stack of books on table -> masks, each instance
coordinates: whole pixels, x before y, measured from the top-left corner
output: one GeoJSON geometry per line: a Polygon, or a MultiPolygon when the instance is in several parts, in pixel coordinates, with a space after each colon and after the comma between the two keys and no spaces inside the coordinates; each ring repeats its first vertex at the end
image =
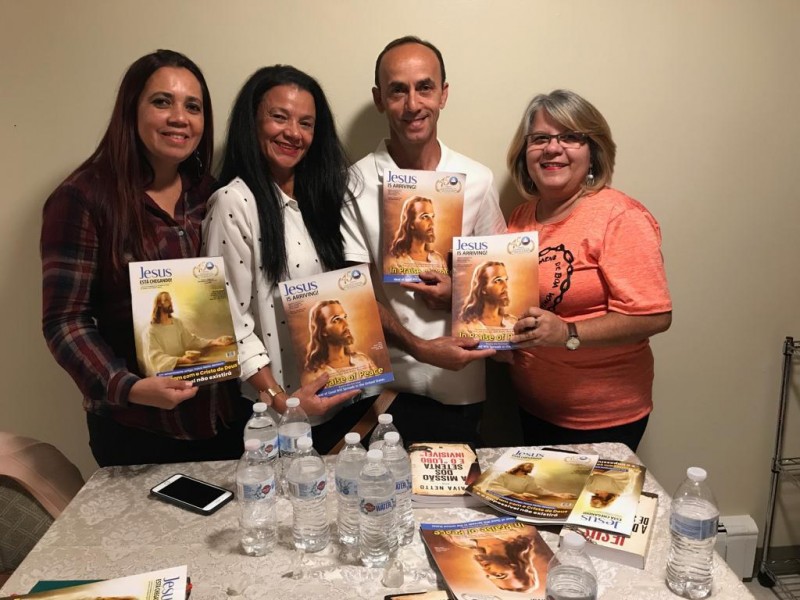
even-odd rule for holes
{"type": "Polygon", "coordinates": [[[449,443],[414,443],[409,446],[408,451],[411,463],[412,483],[412,505],[416,508],[427,508],[461,506],[481,506],[481,500],[467,493],[467,487],[476,480],[480,474],[480,468],[475,450],[467,444],[449,443]]]}
{"type": "Polygon", "coordinates": [[[590,542],[586,551],[596,556],[643,568],[652,533],[651,523],[655,520],[657,496],[642,492],[646,468],[640,464],[605,459],[589,454],[579,454],[534,448],[510,448],[468,488],[468,492],[497,510],[512,515],[522,521],[541,525],[562,525],[580,532],[590,542]]]}
{"type": "Polygon", "coordinates": [[[572,525],[565,525],[562,529],[559,540],[560,545],[567,530],[573,530],[583,535],[587,541],[586,550],[589,555],[602,559],[616,562],[641,569],[644,569],[652,538],[657,514],[658,494],[643,491],[640,496],[631,534],[627,536],[591,528],[572,525]]]}

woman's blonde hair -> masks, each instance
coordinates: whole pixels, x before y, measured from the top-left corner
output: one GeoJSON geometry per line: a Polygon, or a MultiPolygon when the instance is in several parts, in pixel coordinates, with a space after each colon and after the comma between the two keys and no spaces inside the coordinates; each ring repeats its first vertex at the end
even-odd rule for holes
{"type": "Polygon", "coordinates": [[[538,111],[543,110],[553,119],[568,130],[587,134],[590,147],[590,163],[594,181],[585,185],[586,191],[597,191],[610,183],[614,168],[616,149],[608,124],[603,116],[592,104],[576,93],[568,90],[559,89],[547,94],[540,94],[534,97],[526,108],[524,115],[510,145],[507,158],[507,164],[513,181],[522,195],[527,198],[538,196],[538,190],[527,169],[526,156],[527,146],[526,137],[538,111]]]}

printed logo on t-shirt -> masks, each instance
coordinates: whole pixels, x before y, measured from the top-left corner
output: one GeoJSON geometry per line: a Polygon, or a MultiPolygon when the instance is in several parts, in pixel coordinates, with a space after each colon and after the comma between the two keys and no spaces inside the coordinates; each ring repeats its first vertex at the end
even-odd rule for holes
{"type": "Polygon", "coordinates": [[[542,286],[547,285],[547,292],[541,298],[540,304],[542,309],[554,312],[563,299],[564,295],[570,287],[574,258],[573,253],[562,245],[542,248],[539,253],[539,276],[542,286]]]}

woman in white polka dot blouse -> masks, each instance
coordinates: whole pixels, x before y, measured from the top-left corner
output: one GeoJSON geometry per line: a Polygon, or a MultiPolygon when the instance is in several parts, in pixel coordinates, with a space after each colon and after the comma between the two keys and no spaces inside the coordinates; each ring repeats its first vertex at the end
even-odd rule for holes
{"type": "Polygon", "coordinates": [[[315,393],[327,383],[328,374],[302,386],[277,286],[278,281],[309,276],[355,263],[369,262],[368,252],[360,233],[347,184],[348,160],[337,136],[333,116],[322,89],[312,77],[290,66],[277,65],[257,70],[244,85],[237,98],[230,117],[225,154],[219,179],[221,186],[211,197],[203,230],[205,253],[224,257],[242,370],[243,394],[255,401],[260,397],[282,412],[288,396],[297,396],[312,421],[314,444],[318,451],[327,452],[368,408],[361,403],[350,406],[357,390],[322,399],[315,393]]]}

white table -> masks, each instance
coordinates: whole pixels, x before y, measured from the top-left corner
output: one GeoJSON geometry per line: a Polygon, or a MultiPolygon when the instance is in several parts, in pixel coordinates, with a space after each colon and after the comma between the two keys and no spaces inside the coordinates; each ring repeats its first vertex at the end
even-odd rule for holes
{"type": "MultiPolygon", "coordinates": [[[[338,542],[319,553],[307,555],[300,580],[281,576],[296,568],[296,555],[290,541],[291,506],[286,498],[278,500],[280,546],[266,557],[245,557],[239,549],[238,508],[234,501],[212,516],[201,516],[148,497],[149,489],[170,475],[179,471],[234,490],[235,462],[214,462],[99,468],[0,591],[0,596],[27,592],[38,580],[114,578],[186,563],[193,583],[192,600],[259,599],[381,599],[388,593],[419,591],[441,587],[429,563],[418,534],[410,545],[401,548],[399,555],[405,569],[405,584],[400,588],[387,589],[380,584],[382,570],[342,563],[338,542]]],[[[648,470],[644,490],[659,493],[658,517],[646,568],[642,570],[596,559],[600,600],[675,600],[664,583],[666,557],[669,544],[668,519],[670,498],[648,470]]],[[[415,510],[416,522],[457,522],[497,516],[489,507],[482,509],[458,508],[415,510]]],[[[723,561],[716,556],[714,598],[728,600],[754,598],[723,561]]],[[[570,447],[580,452],[594,452],[605,458],[639,462],[626,446],[619,444],[595,444],[570,447]]],[[[484,468],[500,455],[503,449],[481,449],[478,454],[484,468]]],[[[329,494],[329,518],[335,522],[335,494],[329,494]]],[[[543,537],[555,549],[558,535],[543,530],[543,537]]],[[[332,477],[333,460],[328,459],[329,473],[332,477]]]]}

